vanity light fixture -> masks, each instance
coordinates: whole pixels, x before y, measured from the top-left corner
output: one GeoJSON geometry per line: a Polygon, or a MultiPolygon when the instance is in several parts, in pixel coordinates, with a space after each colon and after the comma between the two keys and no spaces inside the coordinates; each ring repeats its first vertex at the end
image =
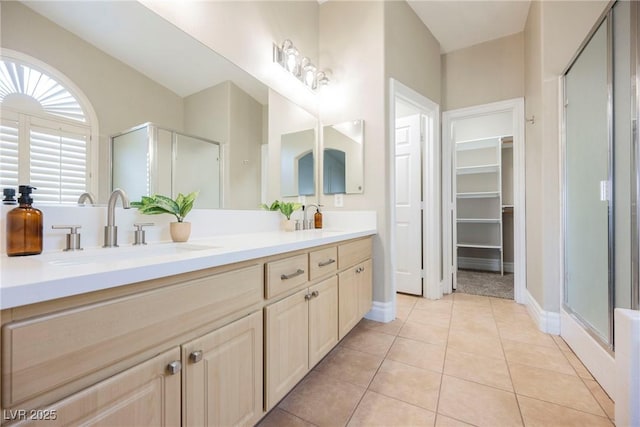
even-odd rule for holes
{"type": "Polygon", "coordinates": [[[294,76],[310,89],[315,90],[320,86],[328,85],[330,79],[326,70],[318,70],[308,57],[302,57],[297,49],[289,39],[287,39],[279,46],[274,43],[273,48],[273,61],[277,63],[294,76]]]}

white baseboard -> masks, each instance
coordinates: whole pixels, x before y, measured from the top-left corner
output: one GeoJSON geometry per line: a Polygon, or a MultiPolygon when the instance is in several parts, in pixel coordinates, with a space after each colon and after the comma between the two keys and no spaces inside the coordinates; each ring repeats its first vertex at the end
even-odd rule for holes
{"type": "MultiPolygon", "coordinates": [[[[495,272],[500,270],[500,264],[498,259],[490,258],[462,257],[458,257],[458,268],[465,269],[477,270],[486,271],[490,271],[495,272]]],[[[504,262],[503,267],[504,271],[508,273],[514,273],[514,266],[513,262],[504,262]]]]}
{"type": "Polygon", "coordinates": [[[543,310],[534,297],[530,294],[528,290],[525,290],[526,305],[529,313],[535,322],[539,329],[543,332],[555,335],[560,335],[560,313],[543,310]]]}
{"type": "Polygon", "coordinates": [[[395,318],[395,301],[384,302],[380,302],[374,301],[371,309],[365,316],[366,319],[387,323],[393,321],[395,318]]]}

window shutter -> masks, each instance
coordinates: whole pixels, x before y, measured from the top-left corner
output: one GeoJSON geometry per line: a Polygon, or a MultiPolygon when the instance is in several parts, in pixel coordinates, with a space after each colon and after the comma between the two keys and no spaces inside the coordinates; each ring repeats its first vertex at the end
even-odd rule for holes
{"type": "Polygon", "coordinates": [[[88,135],[82,132],[78,133],[32,126],[30,130],[30,184],[39,190],[33,195],[40,202],[67,203],[76,203],[80,195],[87,190],[87,155],[88,135]]]}
{"type": "Polygon", "coordinates": [[[17,189],[18,184],[19,142],[18,134],[19,130],[19,125],[17,121],[3,120],[0,126],[0,188],[12,187],[17,189]]]}

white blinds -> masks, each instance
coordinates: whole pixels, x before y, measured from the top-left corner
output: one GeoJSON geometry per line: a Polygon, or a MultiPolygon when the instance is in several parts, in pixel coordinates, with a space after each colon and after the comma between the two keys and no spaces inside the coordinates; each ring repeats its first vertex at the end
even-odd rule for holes
{"type": "Polygon", "coordinates": [[[3,119],[0,128],[0,188],[12,187],[17,189],[18,184],[28,184],[38,188],[33,197],[39,203],[76,203],[80,195],[89,189],[89,150],[90,130],[86,127],[56,123],[51,121],[19,114],[17,120],[3,119]]]}
{"type": "Polygon", "coordinates": [[[18,147],[19,143],[18,138],[18,122],[6,120],[3,120],[0,126],[0,187],[18,187],[18,174],[19,152],[18,147]]]}
{"type": "Polygon", "coordinates": [[[38,189],[37,194],[38,201],[44,202],[75,203],[80,195],[87,190],[87,135],[74,134],[51,129],[32,127],[30,131],[30,184],[38,189]]]}

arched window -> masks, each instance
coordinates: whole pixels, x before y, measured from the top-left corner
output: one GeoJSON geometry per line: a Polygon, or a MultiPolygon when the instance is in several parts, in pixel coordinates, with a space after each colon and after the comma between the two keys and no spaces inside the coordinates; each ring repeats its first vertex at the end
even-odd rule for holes
{"type": "Polygon", "coordinates": [[[0,59],[0,188],[16,187],[20,184],[29,184],[39,189],[33,194],[36,202],[61,203],[75,203],[82,193],[88,191],[96,192],[94,171],[96,164],[91,144],[97,123],[92,108],[84,96],[70,81],[56,70],[37,60],[20,53],[3,49],[0,59]]]}

